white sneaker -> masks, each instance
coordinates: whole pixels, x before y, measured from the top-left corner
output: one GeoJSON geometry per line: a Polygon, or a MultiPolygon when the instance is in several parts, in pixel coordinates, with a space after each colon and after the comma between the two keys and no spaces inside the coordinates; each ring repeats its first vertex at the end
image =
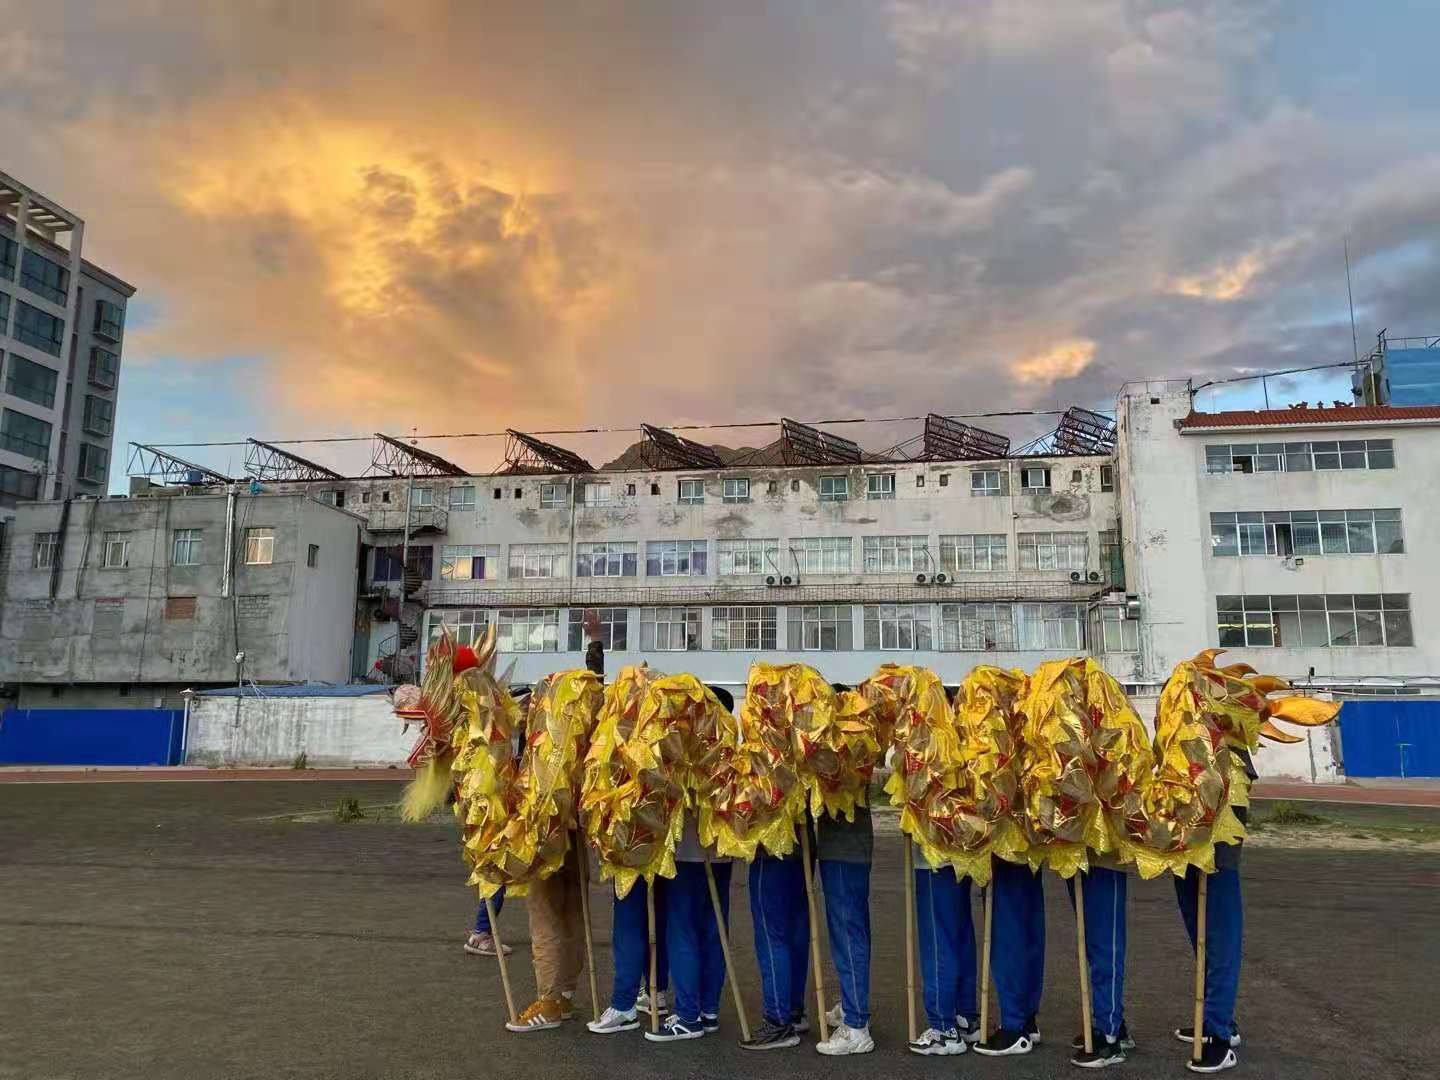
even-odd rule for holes
{"type": "Polygon", "coordinates": [[[954,1029],[944,1032],[929,1028],[908,1045],[911,1052],[927,1056],[950,1056],[966,1053],[968,1045],[954,1029]]]}
{"type": "Polygon", "coordinates": [[[867,1027],[854,1029],[840,1022],[836,1027],[828,1040],[817,1044],[816,1049],[821,1055],[834,1056],[869,1053],[874,1050],[875,1045],[867,1027]]]}
{"type": "Polygon", "coordinates": [[[973,1045],[979,1042],[981,1038],[978,1023],[972,1027],[969,1020],[965,1016],[956,1015],[956,1029],[961,1039],[969,1044],[973,1045]]]}
{"type": "Polygon", "coordinates": [[[639,1027],[638,1010],[633,1008],[627,1011],[618,1010],[612,1007],[607,1007],[598,1020],[587,1022],[587,1027],[590,1032],[597,1034],[611,1034],[635,1029],[639,1027]]]}
{"type": "MultiPolygon", "coordinates": [[[[635,1006],[638,1011],[645,1012],[650,1012],[650,996],[647,989],[642,988],[637,995],[635,1006]]],[[[665,991],[659,991],[656,996],[656,1011],[663,1013],[667,1008],[667,996],[665,991]]]]}
{"type": "Polygon", "coordinates": [[[838,1003],[825,1013],[825,1017],[828,1024],[831,1028],[839,1028],[844,1022],[843,1007],[841,1003],[838,1003]]]}

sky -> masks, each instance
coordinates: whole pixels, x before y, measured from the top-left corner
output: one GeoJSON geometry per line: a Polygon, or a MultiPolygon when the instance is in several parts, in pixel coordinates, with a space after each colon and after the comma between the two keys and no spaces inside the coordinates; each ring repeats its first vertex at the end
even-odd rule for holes
{"type": "MultiPolygon", "coordinates": [[[[1360,352],[1382,327],[1398,334],[1440,333],[1440,80],[1430,75],[1440,7],[1425,3],[1028,2],[787,0],[775,3],[310,0],[306,3],[172,0],[0,0],[0,167],[86,219],[86,256],[138,287],[127,322],[114,474],[124,476],[123,443],[604,426],[1109,406],[1127,380],[1211,378],[1347,360],[1353,353],[1342,248],[1349,238],[1360,352]]],[[[1271,400],[1348,397],[1347,374],[1267,384],[1271,400]]],[[[498,440],[426,444],[477,470],[499,462],[498,440]]],[[[302,448],[302,452],[355,470],[364,445],[302,448]]],[[[1259,403],[1258,383],[1199,399],[1205,408],[1259,403]]],[[[239,449],[178,452],[238,469],[239,449]]]]}

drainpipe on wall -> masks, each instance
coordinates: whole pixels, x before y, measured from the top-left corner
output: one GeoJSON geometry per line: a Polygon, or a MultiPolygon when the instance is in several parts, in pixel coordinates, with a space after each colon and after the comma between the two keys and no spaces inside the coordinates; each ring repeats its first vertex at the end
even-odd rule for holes
{"type": "Polygon", "coordinates": [[[227,489],[224,560],[222,572],[221,597],[226,599],[231,595],[236,497],[235,485],[232,483],[227,489]]]}

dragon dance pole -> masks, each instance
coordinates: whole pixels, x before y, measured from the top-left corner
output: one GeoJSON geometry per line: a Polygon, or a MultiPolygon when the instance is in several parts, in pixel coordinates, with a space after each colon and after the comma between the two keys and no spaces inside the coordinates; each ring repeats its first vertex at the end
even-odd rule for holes
{"type": "Polygon", "coordinates": [[[1206,939],[1208,876],[1204,871],[1198,871],[1200,875],[1198,894],[1195,989],[1193,1024],[1192,1060],[1200,1062],[1203,1051],[1203,1028],[1206,972],[1206,939]]]}
{"type": "Polygon", "coordinates": [[[594,958],[592,925],[590,913],[587,854],[578,829],[574,834],[579,890],[584,930],[584,939],[586,954],[586,961],[592,1005],[592,1019],[599,1021],[600,1011],[594,958]]]}
{"type": "Polygon", "coordinates": [[[729,936],[713,871],[710,855],[708,849],[705,852],[705,869],[708,888],[717,925],[728,978],[731,988],[743,1041],[749,1042],[751,1036],[742,997],[732,960],[729,936]]]}
{"type": "Polygon", "coordinates": [[[984,888],[983,904],[984,908],[980,987],[980,1009],[979,1032],[982,1040],[988,1038],[991,967],[991,947],[993,916],[993,865],[991,881],[984,888]]]}
{"type": "Polygon", "coordinates": [[[1077,949],[1081,988],[1083,1046],[1086,1054],[1093,1053],[1092,1013],[1091,991],[1087,952],[1083,887],[1084,873],[1077,870],[1074,878],[1075,890],[1075,913],[1077,921],[1077,949]]]}
{"type": "Polygon", "coordinates": [[[647,886],[646,896],[649,952],[649,996],[651,1032],[658,1033],[659,1027],[658,998],[658,977],[655,904],[653,887],[647,886]]]}
{"type": "Polygon", "coordinates": [[[823,982],[823,973],[820,947],[818,918],[810,855],[809,831],[806,822],[801,821],[802,860],[807,897],[807,906],[810,929],[812,963],[814,974],[818,1019],[821,1041],[828,1041],[829,1036],[823,982]]]}
{"type": "Polygon", "coordinates": [[[499,931],[497,917],[492,898],[488,895],[484,900],[488,920],[499,966],[504,994],[511,1025],[518,1025],[518,1018],[515,1008],[505,955],[505,949],[499,931]]]}
{"type": "Polygon", "coordinates": [[[913,841],[907,833],[904,838],[904,853],[903,864],[905,907],[906,949],[907,1030],[909,1041],[914,1044],[918,1036],[916,1018],[916,969],[915,946],[916,926],[913,861],[913,841]]]}

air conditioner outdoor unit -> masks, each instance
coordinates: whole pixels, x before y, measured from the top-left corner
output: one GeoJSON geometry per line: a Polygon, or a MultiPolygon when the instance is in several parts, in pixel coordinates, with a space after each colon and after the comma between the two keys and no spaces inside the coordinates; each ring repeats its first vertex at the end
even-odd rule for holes
{"type": "Polygon", "coordinates": [[[1088,573],[1088,580],[1093,583],[1099,582],[1101,579],[1101,574],[1095,570],[1088,573]]]}
{"type": "Polygon", "coordinates": [[[916,583],[921,585],[928,584],[929,580],[926,574],[922,573],[916,575],[916,583]]]}
{"type": "Polygon", "coordinates": [[[775,586],[777,583],[777,579],[775,575],[770,575],[766,577],[765,582],[767,586],[775,586]]]}
{"type": "Polygon", "coordinates": [[[1082,580],[1082,574],[1078,571],[1072,571],[1070,574],[1070,580],[1077,583],[1082,580]]]}
{"type": "Polygon", "coordinates": [[[791,575],[786,575],[781,579],[781,583],[786,586],[790,586],[796,584],[791,575]]]}
{"type": "Polygon", "coordinates": [[[943,573],[938,573],[933,576],[932,581],[935,584],[942,585],[950,583],[947,575],[943,573]]]}

